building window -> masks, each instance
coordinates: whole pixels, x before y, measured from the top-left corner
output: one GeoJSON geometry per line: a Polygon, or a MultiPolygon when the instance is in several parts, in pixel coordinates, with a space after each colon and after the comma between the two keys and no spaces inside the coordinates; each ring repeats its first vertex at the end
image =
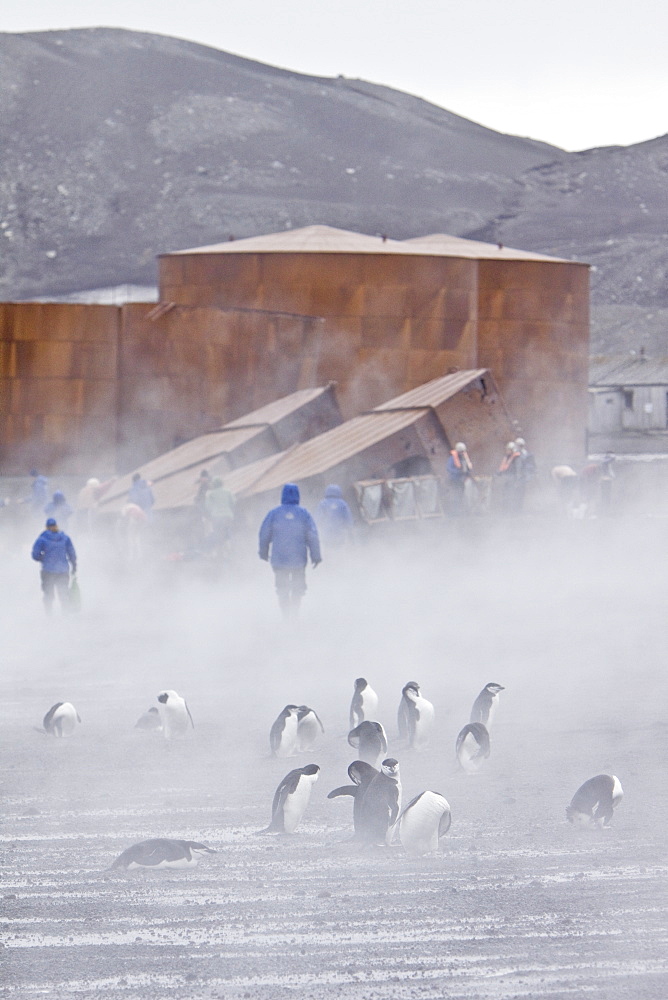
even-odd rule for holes
{"type": "Polygon", "coordinates": [[[634,403],[634,394],[633,390],[623,390],[623,398],[624,408],[627,410],[632,410],[634,403]]]}

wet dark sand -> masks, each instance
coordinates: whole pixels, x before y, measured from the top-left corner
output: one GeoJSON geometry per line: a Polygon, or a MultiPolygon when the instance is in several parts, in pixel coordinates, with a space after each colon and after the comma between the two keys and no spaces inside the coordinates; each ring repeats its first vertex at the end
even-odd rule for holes
{"type": "Polygon", "coordinates": [[[665,605],[655,564],[656,537],[613,549],[591,531],[584,550],[537,548],[516,563],[506,550],[472,559],[465,572],[453,572],[446,547],[431,553],[428,569],[361,559],[354,593],[352,579],[310,576],[311,590],[300,625],[286,628],[277,618],[267,576],[254,570],[232,596],[225,585],[212,592],[186,582],[166,596],[138,580],[116,589],[88,578],[88,605],[78,619],[44,622],[34,605],[33,574],[18,576],[17,595],[33,602],[30,616],[19,610],[3,641],[1,711],[3,996],[101,998],[356,998],[577,998],[663,1000],[668,995],[665,873],[665,605]],[[443,853],[414,860],[397,847],[360,852],[344,841],[351,831],[351,800],[326,801],[327,791],[345,781],[347,713],[353,678],[367,674],[381,697],[379,713],[401,765],[405,802],[426,787],[444,793],[452,805],[453,824],[443,853]],[[454,739],[479,688],[490,679],[506,685],[492,732],[492,757],[477,777],[457,775],[452,763],[454,739]],[[120,873],[105,870],[126,846],[155,835],[200,839],[217,850],[194,870],[120,873]],[[286,770],[313,761],[323,768],[303,824],[293,838],[254,835],[268,821],[272,791],[286,770]],[[616,772],[626,795],[608,831],[579,831],[566,824],[564,808],[580,782],[600,771],[616,772]],[[314,705],[327,730],[315,751],[285,762],[267,758],[269,726],[284,703],[293,700],[314,705]],[[393,739],[400,686],[415,677],[438,710],[432,745],[422,753],[407,753],[393,739]],[[185,693],[198,728],[173,744],[133,730],[134,722],[166,685],[185,693]],[[33,731],[50,704],[65,697],[75,702],[84,722],[72,739],[57,741],[33,731]]]}

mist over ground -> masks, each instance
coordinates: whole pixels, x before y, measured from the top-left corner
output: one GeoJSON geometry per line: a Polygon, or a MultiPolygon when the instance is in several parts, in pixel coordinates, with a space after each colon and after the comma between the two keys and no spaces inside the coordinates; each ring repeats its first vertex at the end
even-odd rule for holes
{"type": "Polygon", "coordinates": [[[4,598],[2,605],[1,768],[5,987],[7,996],[288,998],[484,998],[588,996],[658,1000],[666,996],[665,881],[666,628],[665,560],[668,520],[627,516],[577,521],[554,518],[473,518],[385,528],[306,573],[309,587],[298,621],[281,620],[269,567],[257,558],[255,526],[237,539],[233,560],[211,574],[152,549],[142,565],[124,565],[114,546],[99,538],[77,538],[83,606],[79,615],[45,617],[31,547],[41,523],[8,524],[0,531],[4,598]],[[354,680],[365,675],[380,697],[378,715],[401,767],[404,804],[425,788],[443,793],[454,818],[443,852],[414,860],[398,847],[361,850],[345,842],[352,832],[351,799],[327,800],[327,792],[344,783],[354,752],[345,742],[354,680]],[[107,872],[113,859],[133,842],[163,836],[200,840],[217,850],[193,871],[107,872]],[[474,778],[456,772],[453,746],[477,693],[490,680],[505,686],[491,733],[491,757],[474,778]],[[312,762],[322,766],[305,818],[293,837],[254,837],[269,821],[273,791],[287,770],[312,762]],[[626,793],[608,831],[574,829],[565,820],[565,807],[582,781],[603,771],[617,774],[626,793]],[[315,750],[288,760],[269,758],[268,729],[289,702],[315,707],[326,730],[315,750]],[[416,679],[437,710],[434,734],[428,749],[408,752],[397,740],[396,716],[402,685],[416,679]],[[134,730],[135,722],[167,687],[187,698],[196,729],[178,742],[134,730]],[[48,708],[59,699],[73,702],[83,721],[72,739],[56,740],[35,732],[48,708]]]}

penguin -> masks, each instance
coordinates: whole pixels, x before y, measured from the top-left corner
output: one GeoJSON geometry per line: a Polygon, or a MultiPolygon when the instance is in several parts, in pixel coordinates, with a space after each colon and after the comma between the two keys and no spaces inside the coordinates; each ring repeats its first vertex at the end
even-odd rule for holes
{"type": "Polygon", "coordinates": [[[273,724],[270,731],[270,746],[272,755],[278,757],[287,757],[294,756],[297,750],[298,742],[299,707],[295,705],[286,705],[273,724]]]}
{"type": "Polygon", "coordinates": [[[434,706],[420,694],[420,689],[417,682],[411,681],[404,686],[398,713],[398,725],[400,737],[406,740],[409,748],[419,748],[425,744],[433,727],[434,717],[434,706]]]}
{"type": "Polygon", "coordinates": [[[387,758],[382,762],[380,772],[371,779],[361,798],[358,817],[358,837],[368,845],[388,845],[393,827],[399,815],[401,803],[401,787],[398,761],[394,758],[387,758]]]}
{"type": "Polygon", "coordinates": [[[320,767],[314,764],[309,764],[304,767],[291,770],[281,781],[276,790],[272,804],[272,818],[268,827],[261,832],[266,833],[270,832],[292,834],[301,820],[308,804],[310,798],[313,785],[318,779],[320,767]]]}
{"type": "Polygon", "coordinates": [[[160,704],[159,710],[164,738],[169,740],[174,736],[183,735],[191,726],[194,730],[194,723],[186,702],[175,690],[165,690],[158,694],[157,699],[160,704]]]}
{"type": "Polygon", "coordinates": [[[566,810],[567,819],[575,825],[609,827],[614,810],[622,800],[623,790],[620,781],[615,775],[605,774],[599,774],[585,782],[576,792],[570,804],[566,810]]]}
{"type": "Polygon", "coordinates": [[[313,747],[317,740],[320,733],[324,733],[324,727],[316,712],[304,704],[298,708],[298,725],[297,729],[298,747],[300,751],[308,751],[313,747]]]}
{"type": "Polygon", "coordinates": [[[350,729],[353,729],[365,720],[373,719],[376,714],[378,706],[378,696],[364,677],[360,677],[355,680],[355,686],[350,708],[350,729]]]}
{"type": "Polygon", "coordinates": [[[348,733],[348,744],[357,750],[359,759],[375,767],[385,756],[387,752],[387,738],[383,727],[379,722],[365,720],[348,733]]]}
{"type": "Polygon", "coordinates": [[[126,849],[110,866],[110,870],[116,869],[157,868],[183,868],[196,866],[199,855],[217,853],[203,844],[192,841],[160,838],[140,842],[126,849]]]}
{"type": "Polygon", "coordinates": [[[344,796],[350,796],[354,797],[353,814],[353,825],[355,837],[360,836],[359,818],[362,800],[371,780],[381,772],[365,761],[357,760],[348,765],[348,774],[354,785],[341,786],[328,793],[327,798],[332,799],[344,796]]]}
{"type": "Polygon", "coordinates": [[[502,686],[492,681],[485,686],[477,697],[472,707],[470,719],[470,723],[482,723],[489,731],[498,705],[499,697],[499,692],[506,689],[502,686]]]}
{"type": "Polygon", "coordinates": [[[81,718],[73,705],[68,702],[56,702],[49,710],[44,717],[43,722],[43,727],[46,733],[60,738],[72,736],[75,730],[77,723],[81,724],[81,718]]]}
{"type": "Polygon", "coordinates": [[[399,838],[404,849],[410,854],[421,855],[438,850],[442,839],[451,827],[451,813],[449,803],[441,794],[431,791],[424,791],[413,799],[403,810],[399,819],[399,838]]]}
{"type": "Polygon", "coordinates": [[[482,723],[470,723],[463,727],[457,737],[456,744],[456,758],[461,768],[468,773],[475,773],[481,768],[484,759],[490,757],[490,743],[488,731],[482,723]]]}
{"type": "Polygon", "coordinates": [[[159,731],[162,729],[162,725],[158,708],[153,706],[148,709],[138,720],[134,727],[144,731],[159,731]]]}

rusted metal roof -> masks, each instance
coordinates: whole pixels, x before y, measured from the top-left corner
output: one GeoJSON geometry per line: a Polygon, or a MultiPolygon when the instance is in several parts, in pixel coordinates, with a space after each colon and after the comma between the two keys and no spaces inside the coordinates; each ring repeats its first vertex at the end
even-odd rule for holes
{"type": "Polygon", "coordinates": [[[428,254],[479,259],[510,260],[531,260],[551,262],[579,263],[573,261],[509,247],[502,245],[469,240],[446,234],[437,234],[412,238],[403,242],[428,254]]]}
{"type": "Polygon", "coordinates": [[[371,236],[323,225],[315,225],[302,228],[210,245],[175,251],[174,255],[184,254],[257,253],[356,253],[459,257],[475,259],[531,260],[574,263],[544,255],[461,238],[444,234],[434,234],[402,241],[394,240],[380,236],[371,236]]]}
{"type": "Polygon", "coordinates": [[[590,386],[610,387],[615,386],[654,385],[668,385],[668,357],[653,359],[640,355],[623,355],[614,357],[595,357],[591,359],[589,382],[590,386]]]}
{"type": "Polygon", "coordinates": [[[407,428],[423,417],[425,413],[449,398],[486,373],[488,369],[477,369],[458,372],[435,379],[395,398],[367,413],[350,420],[269,460],[263,460],[233,471],[224,477],[225,484],[235,495],[248,497],[280,486],[286,482],[298,482],[326,472],[383,440],[407,428]]]}
{"type": "Polygon", "coordinates": [[[403,394],[375,408],[376,411],[422,407],[436,407],[460,391],[474,381],[487,373],[488,369],[483,368],[479,369],[459,371],[434,379],[403,394]]]}
{"type": "Polygon", "coordinates": [[[225,430],[255,427],[262,425],[273,425],[291,413],[316,399],[329,389],[336,383],[330,383],[326,386],[298,390],[265,405],[245,415],[225,424],[225,430]]]}

